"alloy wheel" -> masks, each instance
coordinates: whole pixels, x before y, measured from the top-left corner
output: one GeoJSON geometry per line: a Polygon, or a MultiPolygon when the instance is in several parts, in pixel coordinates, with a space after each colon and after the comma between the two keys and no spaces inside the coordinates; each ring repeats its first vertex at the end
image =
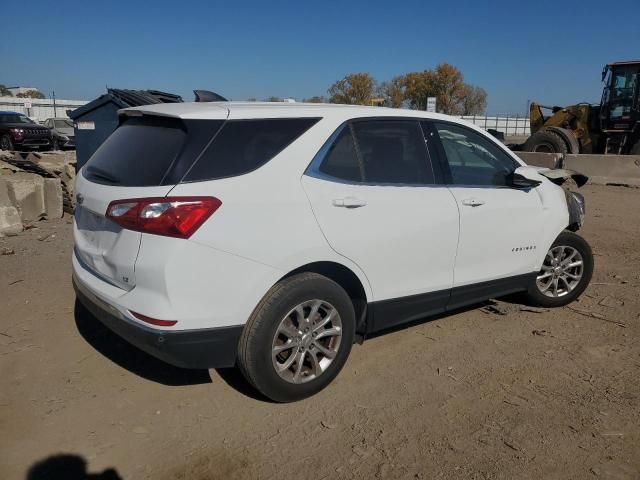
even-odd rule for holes
{"type": "Polygon", "coordinates": [[[298,304],[280,321],[272,343],[272,360],[273,366],[280,377],[288,382],[297,384],[304,383],[319,377],[329,366],[333,361],[338,353],[342,338],[342,324],[340,316],[336,308],[326,301],[315,299],[298,304]]]}
{"type": "Polygon", "coordinates": [[[546,296],[555,298],[564,296],[572,292],[578,285],[581,281],[584,269],[584,264],[582,256],[578,250],[569,246],[554,246],[547,253],[541,269],[536,279],[536,285],[540,292],[546,296]]]}

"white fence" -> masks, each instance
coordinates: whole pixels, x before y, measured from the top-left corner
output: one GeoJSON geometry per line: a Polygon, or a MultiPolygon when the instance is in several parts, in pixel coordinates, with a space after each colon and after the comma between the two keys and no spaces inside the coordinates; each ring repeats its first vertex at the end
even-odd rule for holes
{"type": "Polygon", "coordinates": [[[519,135],[526,136],[530,136],[530,125],[528,117],[486,116],[477,115],[479,116],[460,116],[459,118],[466,120],[485,130],[494,129],[504,133],[507,136],[514,136],[519,135]]]}
{"type": "Polygon", "coordinates": [[[8,97],[0,97],[0,111],[12,111],[22,113],[35,120],[41,122],[48,118],[57,117],[68,117],[67,110],[73,110],[89,102],[81,100],[71,100],[55,99],[55,107],[52,99],[39,99],[8,97]],[[25,107],[25,103],[32,105],[29,107],[25,107]]]}
{"type": "MultiPolygon", "coordinates": [[[[13,97],[0,97],[0,111],[7,110],[22,113],[37,121],[41,122],[49,118],[56,117],[68,117],[67,110],[73,110],[89,102],[82,100],[70,100],[56,99],[56,105],[54,110],[53,99],[29,99],[13,97]],[[31,108],[25,107],[25,103],[31,103],[31,108]]],[[[476,116],[459,116],[459,118],[466,120],[486,130],[493,129],[504,132],[505,136],[530,135],[530,129],[529,118],[524,116],[490,116],[478,115],[476,116]]]]}

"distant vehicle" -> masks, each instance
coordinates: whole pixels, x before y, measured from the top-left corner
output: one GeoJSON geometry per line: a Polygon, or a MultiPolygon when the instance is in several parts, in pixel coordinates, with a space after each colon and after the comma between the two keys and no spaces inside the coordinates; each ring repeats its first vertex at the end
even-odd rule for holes
{"type": "Polygon", "coordinates": [[[317,104],[214,102],[158,104],[120,110],[120,125],[77,174],[75,188],[73,279],[79,301],[102,322],[131,343],[165,361],[181,367],[212,368],[238,366],[247,379],[268,398],[283,402],[305,398],[323,389],[340,372],[355,339],[431,315],[441,314],[506,294],[524,291],[530,302],[546,307],[560,307],[576,300],[590,282],[593,266],[592,249],[576,232],[584,218],[584,198],[577,193],[566,191],[543,175],[553,171],[529,167],[485,131],[448,116],[411,110],[317,104]]]}
{"type": "Polygon", "coordinates": [[[563,107],[555,106],[549,107],[533,102],[530,106],[530,116],[531,136],[524,145],[525,151],[549,153],[624,154],[640,155],[640,61],[627,61],[607,64],[602,71],[602,80],[605,84],[600,104],[592,105],[585,103],[563,107]],[[552,114],[548,116],[543,115],[542,109],[551,110],[552,114]]]}
{"type": "Polygon", "coordinates": [[[34,149],[51,150],[53,143],[52,134],[51,130],[43,126],[26,116],[20,113],[9,111],[0,111],[0,150],[21,150],[34,149]]]}
{"type": "Polygon", "coordinates": [[[67,118],[49,118],[42,124],[52,130],[53,140],[53,150],[70,149],[75,149],[75,135],[73,122],[67,118]]]}

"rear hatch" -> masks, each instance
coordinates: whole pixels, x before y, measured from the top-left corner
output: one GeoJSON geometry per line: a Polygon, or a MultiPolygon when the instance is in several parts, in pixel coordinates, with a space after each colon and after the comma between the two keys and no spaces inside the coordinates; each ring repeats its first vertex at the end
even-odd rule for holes
{"type": "Polygon", "coordinates": [[[74,227],[75,254],[82,266],[103,280],[125,290],[130,290],[136,285],[135,262],[139,251],[142,234],[122,227],[105,216],[111,202],[118,200],[166,196],[185,174],[210,140],[221,127],[223,120],[183,120],[171,117],[152,115],[133,110],[123,117],[119,128],[104,142],[80,171],[76,180],[76,203],[74,227]]]}

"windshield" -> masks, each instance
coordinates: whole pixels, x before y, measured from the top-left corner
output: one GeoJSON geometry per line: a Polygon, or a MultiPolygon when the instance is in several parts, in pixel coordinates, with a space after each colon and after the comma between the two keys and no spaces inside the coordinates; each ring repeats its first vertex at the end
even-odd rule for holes
{"type": "Polygon", "coordinates": [[[10,114],[8,115],[0,115],[0,123],[15,123],[34,124],[35,122],[29,118],[24,115],[18,114],[10,114]]]}
{"type": "Polygon", "coordinates": [[[615,66],[610,72],[604,97],[605,103],[609,104],[609,115],[611,120],[628,119],[632,106],[634,93],[638,82],[638,65],[630,65],[628,66],[615,66]]]}

